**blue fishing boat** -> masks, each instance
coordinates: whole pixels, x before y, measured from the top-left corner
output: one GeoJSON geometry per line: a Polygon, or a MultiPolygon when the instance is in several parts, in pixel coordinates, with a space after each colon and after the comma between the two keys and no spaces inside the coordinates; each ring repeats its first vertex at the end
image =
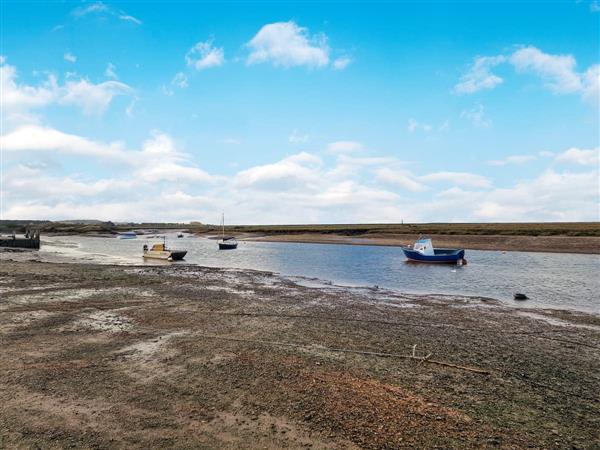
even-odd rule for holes
{"type": "Polygon", "coordinates": [[[137,238],[137,235],[135,231],[127,231],[125,232],[121,232],[117,234],[117,237],[120,239],[133,239],[137,238]]]}
{"type": "Polygon", "coordinates": [[[401,247],[408,260],[412,261],[430,263],[466,264],[464,257],[465,253],[464,249],[448,249],[434,248],[431,239],[427,238],[419,238],[412,247],[401,247]]]}

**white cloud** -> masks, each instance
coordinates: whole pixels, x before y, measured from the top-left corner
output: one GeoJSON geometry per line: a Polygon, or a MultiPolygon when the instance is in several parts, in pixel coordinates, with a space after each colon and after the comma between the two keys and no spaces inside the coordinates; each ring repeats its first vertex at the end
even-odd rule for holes
{"type": "Polygon", "coordinates": [[[66,52],[63,57],[64,57],[64,60],[73,63],[75,63],[77,60],[76,56],[75,56],[71,53],[70,52],[66,52]]]}
{"type": "Polygon", "coordinates": [[[118,79],[118,77],[116,73],[116,66],[113,64],[109,62],[105,71],[105,76],[106,76],[113,79],[118,79]]]}
{"type": "Polygon", "coordinates": [[[134,98],[133,98],[126,108],[125,111],[128,117],[135,117],[134,109],[139,99],[136,97],[134,98]]]}
{"type": "Polygon", "coordinates": [[[72,12],[73,16],[80,17],[90,14],[105,12],[109,11],[109,7],[105,4],[101,2],[95,2],[88,5],[75,8],[72,12]]]}
{"type": "Polygon", "coordinates": [[[414,177],[407,173],[383,167],[375,171],[377,180],[387,184],[397,185],[411,192],[418,192],[426,190],[426,186],[415,179],[414,177]]]}
{"type": "Polygon", "coordinates": [[[130,15],[129,15],[121,13],[116,16],[121,20],[128,21],[135,23],[136,25],[140,25],[142,24],[141,20],[138,19],[130,15]]]}
{"type": "Polygon", "coordinates": [[[107,144],[95,142],[76,135],[64,133],[54,129],[36,125],[26,125],[0,137],[0,141],[3,151],[8,152],[21,152],[25,154],[32,152],[48,152],[48,151],[73,155],[89,156],[103,160],[106,159],[115,159],[121,161],[129,159],[122,143],[118,142],[107,144]]]}
{"type": "Polygon", "coordinates": [[[85,79],[74,80],[70,78],[63,86],[59,85],[55,76],[49,75],[47,79],[38,86],[33,86],[17,83],[17,75],[16,68],[4,62],[0,67],[0,80],[2,92],[1,105],[7,118],[16,117],[26,117],[30,110],[42,108],[54,103],[80,106],[85,114],[102,114],[108,107],[114,97],[121,95],[129,95],[133,94],[133,89],[126,84],[115,81],[108,81],[97,84],[92,83],[85,79]]]}
{"type": "Polygon", "coordinates": [[[485,114],[483,105],[478,104],[469,110],[462,111],[460,117],[469,120],[474,126],[486,128],[490,126],[492,122],[485,114]]]}
{"type": "Polygon", "coordinates": [[[80,106],[86,115],[101,114],[107,109],[114,97],[121,95],[130,95],[133,91],[129,86],[123,83],[115,81],[108,81],[97,84],[94,84],[84,79],[77,81],[69,81],[64,85],[63,92],[58,101],[63,104],[80,106]]]}
{"type": "Polygon", "coordinates": [[[289,142],[293,144],[300,144],[307,143],[311,137],[307,134],[302,134],[297,130],[293,130],[289,137],[288,138],[289,142]]]}
{"type": "Polygon", "coordinates": [[[333,153],[354,153],[362,151],[365,147],[362,143],[354,141],[337,141],[328,144],[326,148],[328,152],[333,153]]]}
{"type": "Polygon", "coordinates": [[[570,148],[564,152],[557,155],[555,159],[559,162],[582,165],[596,166],[597,167],[600,162],[600,148],[592,149],[588,149],[570,148]]]}
{"type": "Polygon", "coordinates": [[[43,107],[49,104],[55,99],[58,88],[55,76],[49,76],[47,80],[37,87],[20,84],[17,83],[17,72],[15,67],[6,63],[4,56],[0,62],[0,85],[2,93],[0,100],[3,113],[8,116],[14,113],[22,113],[32,109],[43,107]]]}
{"type": "Polygon", "coordinates": [[[597,106],[600,99],[600,64],[592,66],[582,75],[582,94],[584,99],[597,106]]]}
{"type": "Polygon", "coordinates": [[[491,181],[487,178],[481,175],[471,173],[463,172],[442,171],[428,174],[418,177],[418,180],[425,182],[439,182],[448,183],[457,186],[467,186],[477,188],[490,188],[492,185],[491,181]]]}
{"type": "Polygon", "coordinates": [[[100,1],[80,6],[72,10],[72,15],[77,18],[81,18],[90,15],[112,16],[124,21],[128,21],[136,24],[137,25],[141,25],[142,21],[128,14],[121,10],[112,7],[100,1]]]}
{"type": "Polygon", "coordinates": [[[187,88],[189,85],[187,76],[182,72],[178,72],[174,77],[171,82],[171,84],[180,88],[187,88]]]}
{"type": "Polygon", "coordinates": [[[138,150],[129,150],[119,143],[104,143],[38,126],[3,135],[1,144],[5,149],[5,217],[55,219],[93,217],[108,220],[216,220],[222,210],[231,211],[231,223],[289,223],[395,221],[478,221],[597,220],[598,194],[597,148],[593,156],[589,150],[566,151],[548,161],[572,162],[582,170],[588,163],[593,170],[584,172],[562,172],[547,170],[536,177],[509,183],[503,188],[494,187],[489,179],[476,173],[458,172],[437,172],[418,175],[406,170],[398,159],[386,157],[356,157],[340,154],[331,165],[311,153],[298,153],[272,163],[250,167],[230,176],[218,176],[208,173],[194,164],[192,156],[182,151],[171,137],[155,131],[138,150]],[[89,175],[85,175],[86,165],[78,165],[78,173],[64,175],[61,169],[35,164],[42,152],[49,157],[70,161],[74,155],[97,161],[118,161],[117,169],[107,168],[105,177],[97,173],[98,163],[89,175]],[[273,208],[273,204],[289,205],[285,208],[273,208]],[[60,170],[60,176],[54,176],[52,170],[60,170]]]}
{"type": "Polygon", "coordinates": [[[536,159],[536,156],[532,155],[513,155],[499,160],[492,160],[488,162],[490,165],[499,166],[503,166],[513,164],[519,165],[536,159]]]}
{"type": "Polygon", "coordinates": [[[221,66],[224,62],[224,49],[215,47],[212,44],[212,39],[204,42],[199,42],[187,52],[185,58],[187,65],[195,68],[198,70],[204,70],[213,67],[221,66]]]}
{"type": "Polygon", "coordinates": [[[494,190],[474,201],[475,207],[473,214],[476,219],[488,221],[528,221],[532,220],[545,221],[598,221],[599,215],[598,171],[579,173],[558,173],[549,169],[534,180],[517,183],[514,187],[494,190]]]}
{"type": "Polygon", "coordinates": [[[596,12],[600,12],[600,2],[597,0],[593,0],[590,4],[590,11],[594,13],[596,12]]]}
{"type": "Polygon", "coordinates": [[[579,74],[575,72],[576,60],[572,55],[554,55],[545,53],[534,47],[530,46],[515,51],[508,59],[518,72],[531,72],[541,77],[549,88],[555,92],[560,93],[568,93],[580,91],[582,87],[581,79],[579,74]]]}
{"type": "Polygon", "coordinates": [[[519,48],[507,56],[503,55],[488,57],[477,57],[468,72],[462,76],[461,80],[454,88],[455,93],[470,94],[486,89],[492,89],[503,82],[502,78],[492,73],[491,69],[504,63],[512,65],[517,73],[531,73],[537,76],[544,82],[544,86],[557,94],[578,93],[585,99],[597,103],[600,97],[598,93],[600,89],[600,65],[594,65],[581,73],[576,70],[576,58],[571,54],[559,55],[546,53],[533,46],[527,46],[519,48]]]}
{"type": "Polygon", "coordinates": [[[461,77],[461,81],[454,86],[454,91],[461,94],[469,94],[483,90],[491,89],[502,83],[503,79],[498,76],[491,73],[491,69],[506,61],[506,59],[503,55],[488,57],[476,57],[475,60],[467,73],[461,77]]]}
{"type": "Polygon", "coordinates": [[[348,57],[341,57],[334,60],[332,65],[335,70],[341,70],[345,69],[348,65],[352,63],[352,59],[348,57]]]}
{"type": "Polygon", "coordinates": [[[426,123],[422,123],[411,117],[408,121],[407,130],[412,133],[420,129],[421,130],[425,132],[429,132],[433,129],[432,125],[426,123]]]}
{"type": "Polygon", "coordinates": [[[318,185],[320,179],[314,169],[322,164],[321,160],[315,155],[304,152],[283,159],[276,163],[253,167],[249,169],[239,172],[236,176],[235,183],[237,187],[252,188],[262,190],[274,190],[278,191],[289,190],[297,188],[303,188],[310,191],[311,186],[318,185]]]}
{"type": "Polygon", "coordinates": [[[329,64],[329,49],[325,34],[311,36],[306,28],[298,26],[294,21],[280,22],[264,25],[254,37],[247,43],[250,53],[247,60],[247,64],[253,64],[269,62],[276,66],[289,67],[297,66],[322,67],[329,64]]]}

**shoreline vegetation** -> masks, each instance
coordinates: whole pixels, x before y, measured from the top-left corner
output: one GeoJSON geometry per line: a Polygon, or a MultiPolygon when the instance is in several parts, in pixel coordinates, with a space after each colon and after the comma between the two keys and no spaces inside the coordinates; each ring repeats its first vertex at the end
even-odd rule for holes
{"type": "Polygon", "coordinates": [[[0,446],[54,448],[330,448],[506,448],[595,448],[600,445],[598,383],[600,368],[600,319],[599,315],[560,310],[513,308],[488,298],[433,295],[408,295],[382,289],[305,286],[268,272],[211,268],[187,265],[131,266],[36,262],[25,251],[1,253],[0,276],[0,337],[4,345],[0,357],[0,446]]]}
{"type": "MultiPolygon", "coordinates": [[[[288,225],[233,225],[225,226],[225,233],[235,236],[238,240],[335,244],[399,246],[410,244],[420,235],[429,235],[437,247],[460,248],[477,250],[517,251],[600,254],[600,222],[581,222],[571,223],[561,222],[559,223],[471,223],[391,224],[288,225]]],[[[16,230],[24,230],[27,226],[40,229],[43,234],[67,234],[111,236],[123,231],[140,230],[155,232],[170,230],[180,230],[203,236],[210,236],[221,231],[219,226],[196,223],[139,223],[117,224],[110,222],[89,221],[86,223],[58,222],[2,221],[0,225],[0,232],[7,233],[16,230]]]]}

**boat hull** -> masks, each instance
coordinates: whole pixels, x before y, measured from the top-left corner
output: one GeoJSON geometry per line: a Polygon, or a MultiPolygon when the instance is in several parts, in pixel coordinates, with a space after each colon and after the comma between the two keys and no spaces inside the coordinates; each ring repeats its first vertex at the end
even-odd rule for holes
{"type": "Polygon", "coordinates": [[[220,250],[232,250],[237,248],[237,243],[231,243],[223,242],[219,242],[218,245],[220,250]]]}
{"type": "Polygon", "coordinates": [[[437,263],[456,264],[460,261],[464,260],[465,253],[464,249],[434,249],[434,255],[425,255],[409,248],[402,248],[406,258],[410,261],[428,263],[437,263]]]}
{"type": "Polygon", "coordinates": [[[184,250],[180,250],[154,251],[151,250],[144,252],[143,256],[144,258],[165,260],[169,260],[174,261],[183,259],[188,252],[184,250]]]}

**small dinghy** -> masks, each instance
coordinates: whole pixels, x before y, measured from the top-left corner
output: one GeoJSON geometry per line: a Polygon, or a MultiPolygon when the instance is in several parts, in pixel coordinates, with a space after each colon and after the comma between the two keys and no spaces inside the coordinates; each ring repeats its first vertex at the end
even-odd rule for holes
{"type": "Polygon", "coordinates": [[[147,245],[143,245],[143,258],[158,259],[173,261],[182,260],[188,252],[185,250],[175,250],[167,248],[166,243],[165,242],[158,244],[154,244],[149,250],[147,245]]]}
{"type": "Polygon", "coordinates": [[[434,248],[431,239],[427,238],[419,238],[412,247],[402,247],[402,250],[409,261],[432,263],[465,264],[466,264],[466,260],[464,258],[465,253],[464,249],[448,249],[434,248]]]}

